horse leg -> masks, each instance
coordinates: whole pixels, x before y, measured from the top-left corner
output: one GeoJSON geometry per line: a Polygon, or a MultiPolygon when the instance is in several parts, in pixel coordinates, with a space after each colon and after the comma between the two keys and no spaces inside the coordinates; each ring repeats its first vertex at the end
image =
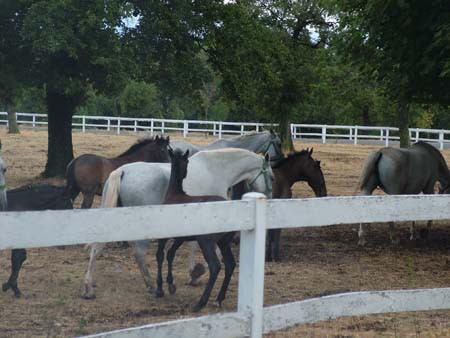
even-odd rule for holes
{"type": "Polygon", "coordinates": [[[192,286],[196,286],[199,284],[200,278],[205,272],[205,268],[203,264],[199,263],[195,265],[195,259],[196,253],[198,249],[198,243],[194,241],[188,243],[191,247],[191,250],[189,258],[189,273],[191,277],[191,281],[188,284],[192,286]]]}
{"type": "Polygon", "coordinates": [[[395,226],[394,222],[389,222],[389,234],[391,242],[391,243],[395,245],[399,243],[399,239],[396,236],[395,226]]]}
{"type": "Polygon", "coordinates": [[[274,239],[274,229],[269,229],[268,232],[267,236],[266,255],[266,260],[267,262],[271,262],[272,260],[272,246],[274,239]]]}
{"type": "Polygon", "coordinates": [[[148,292],[148,293],[152,294],[154,289],[147,266],[146,261],[146,255],[148,248],[149,244],[149,240],[142,240],[134,242],[134,252],[135,260],[139,268],[148,292]]]}
{"type": "Polygon", "coordinates": [[[279,253],[280,249],[280,245],[281,229],[274,229],[274,250],[273,254],[275,263],[280,261],[280,257],[279,253]]]}
{"type": "Polygon", "coordinates": [[[162,278],[162,268],[164,257],[164,252],[165,246],[168,240],[166,239],[161,239],[159,240],[158,241],[158,246],[156,254],[157,264],[157,288],[155,292],[155,296],[158,297],[162,297],[164,296],[164,292],[162,286],[163,281],[162,278]]]}
{"type": "Polygon", "coordinates": [[[193,307],[192,311],[197,312],[201,310],[207,303],[215,283],[218,275],[221,268],[221,265],[215,251],[216,247],[214,242],[206,237],[202,236],[197,238],[198,243],[202,251],[204,257],[207,262],[210,274],[204,291],[200,299],[197,304],[193,307]]]}
{"type": "Polygon", "coordinates": [[[96,260],[105,247],[106,243],[94,243],[91,247],[90,258],[87,271],[85,277],[84,284],[85,288],[83,296],[86,299],[91,299],[95,298],[95,293],[93,285],[93,275],[95,271],[96,260]]]}
{"type": "Polygon", "coordinates": [[[83,192],[83,201],[81,207],[81,208],[86,209],[91,208],[92,205],[94,200],[95,195],[95,191],[86,191],[88,192],[83,192]]]}
{"type": "Polygon", "coordinates": [[[432,220],[430,220],[427,222],[427,226],[426,229],[422,228],[420,232],[420,238],[424,239],[428,238],[429,232],[431,228],[432,224],[432,220]]]}
{"type": "Polygon", "coordinates": [[[227,242],[219,242],[218,244],[222,255],[224,259],[225,271],[225,276],[220,290],[216,300],[220,307],[225,298],[228,287],[235,268],[236,264],[230,245],[230,241],[227,242]]]}
{"type": "Polygon", "coordinates": [[[358,245],[363,246],[366,244],[365,234],[364,229],[364,225],[365,224],[361,223],[359,224],[358,239],[359,237],[358,244],[358,245]]]}
{"type": "Polygon", "coordinates": [[[18,287],[17,282],[20,270],[27,257],[25,249],[13,249],[11,252],[11,263],[12,265],[11,270],[11,274],[7,282],[2,285],[3,293],[10,289],[11,287],[14,292],[16,298],[21,298],[21,293],[18,287]]]}
{"type": "Polygon", "coordinates": [[[415,232],[415,221],[412,221],[410,225],[410,240],[414,240],[416,239],[415,232]]]}
{"type": "Polygon", "coordinates": [[[175,256],[176,252],[180,246],[184,243],[184,241],[180,239],[175,239],[175,240],[170,249],[168,250],[167,255],[168,269],[167,280],[169,292],[170,294],[174,294],[176,291],[176,287],[173,282],[173,276],[172,271],[173,267],[173,263],[175,256]]]}

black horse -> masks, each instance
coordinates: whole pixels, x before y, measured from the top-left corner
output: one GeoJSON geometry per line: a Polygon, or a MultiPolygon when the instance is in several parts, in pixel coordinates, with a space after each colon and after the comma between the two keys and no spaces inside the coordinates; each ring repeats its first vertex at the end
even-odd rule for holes
{"type": "MultiPolygon", "coordinates": [[[[37,184],[35,185],[30,185],[7,191],[7,211],[37,211],[50,209],[52,210],[73,209],[73,204],[64,186],[62,187],[45,184],[37,184]]],[[[11,274],[7,282],[3,284],[2,288],[3,292],[7,292],[10,288],[14,291],[15,297],[19,298],[21,294],[17,284],[17,281],[19,274],[21,268],[26,259],[26,249],[13,249],[11,253],[11,274]]]]}

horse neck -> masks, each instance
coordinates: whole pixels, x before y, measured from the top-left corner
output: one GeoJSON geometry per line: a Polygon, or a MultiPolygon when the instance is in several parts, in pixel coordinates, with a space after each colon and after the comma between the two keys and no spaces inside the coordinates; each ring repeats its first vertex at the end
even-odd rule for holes
{"type": "Polygon", "coordinates": [[[182,176],[181,178],[179,167],[180,169],[180,165],[181,164],[176,161],[172,161],[170,178],[169,180],[169,184],[167,192],[167,195],[186,195],[186,194],[183,189],[183,182],[184,178],[182,176]]]}
{"type": "Polygon", "coordinates": [[[112,161],[116,164],[117,164],[117,167],[128,163],[141,161],[145,161],[147,160],[145,154],[147,153],[143,150],[145,149],[141,149],[131,154],[115,157],[110,159],[112,161]]]}
{"type": "Polygon", "coordinates": [[[230,146],[233,147],[246,149],[254,152],[261,151],[262,146],[267,143],[267,141],[264,133],[259,133],[257,134],[251,135],[236,139],[230,141],[230,146]]]}
{"type": "Polygon", "coordinates": [[[226,161],[228,168],[222,167],[223,169],[227,169],[229,173],[228,177],[230,186],[234,185],[242,181],[252,179],[257,175],[257,171],[262,170],[262,161],[258,155],[251,153],[245,153],[244,156],[237,156],[234,158],[226,161]]]}

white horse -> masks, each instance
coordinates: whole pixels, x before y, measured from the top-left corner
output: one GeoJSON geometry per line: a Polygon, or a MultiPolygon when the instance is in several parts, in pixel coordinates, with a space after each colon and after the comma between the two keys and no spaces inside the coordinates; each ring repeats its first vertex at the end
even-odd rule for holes
{"type": "MultiPolygon", "coordinates": [[[[0,156],[0,211],[5,211],[7,208],[6,189],[6,181],[5,177],[6,169],[6,165],[2,158],[0,156]]],[[[1,149],[1,141],[0,143],[0,151],[1,149]]]]}
{"type": "MultiPolygon", "coordinates": [[[[250,186],[250,190],[265,193],[270,199],[273,177],[273,173],[265,158],[250,151],[242,149],[227,148],[218,150],[199,152],[190,158],[187,175],[183,183],[183,188],[188,195],[217,195],[226,198],[228,189],[239,182],[245,181],[250,186]]],[[[102,199],[102,207],[116,207],[120,199],[120,206],[133,206],[161,204],[164,200],[170,177],[170,164],[137,162],[125,165],[112,172],[105,184],[102,199]]],[[[134,247],[135,257],[148,291],[153,292],[154,288],[146,264],[145,256],[149,245],[149,240],[136,241],[134,247]]],[[[93,276],[96,258],[103,250],[105,243],[94,243],[91,248],[90,259],[85,278],[85,284],[84,297],[89,299],[95,297],[93,286],[93,276]]]]}

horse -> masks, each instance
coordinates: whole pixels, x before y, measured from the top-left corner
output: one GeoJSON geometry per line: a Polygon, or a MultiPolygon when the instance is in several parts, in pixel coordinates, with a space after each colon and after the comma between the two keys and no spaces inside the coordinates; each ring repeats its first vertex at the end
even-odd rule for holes
{"type": "MultiPolygon", "coordinates": [[[[324,178],[319,161],[314,160],[312,156],[313,148],[310,150],[303,150],[299,152],[295,152],[290,154],[283,160],[276,165],[272,167],[275,179],[273,183],[272,199],[292,198],[292,187],[294,183],[305,180],[312,189],[317,197],[322,197],[327,196],[327,190],[324,178]]],[[[279,261],[279,248],[281,229],[270,229],[268,232],[268,238],[266,252],[266,261],[272,261],[272,256],[275,261],[279,261]]]]}
{"type": "Polygon", "coordinates": [[[157,136],[154,138],[148,138],[139,140],[127,150],[118,156],[113,158],[106,158],[101,156],[90,154],[84,154],[72,160],[67,167],[66,175],[67,179],[67,189],[73,201],[81,191],[83,196],[82,208],[91,208],[95,194],[101,195],[104,183],[112,171],[121,166],[128,163],[140,161],[149,162],[169,162],[167,150],[169,142],[169,137],[166,138],[157,136]]]}
{"type": "MultiPolygon", "coordinates": [[[[441,193],[447,193],[450,189],[450,172],[446,162],[440,151],[431,145],[420,140],[407,149],[400,149],[389,147],[383,148],[370,154],[364,165],[359,181],[358,187],[361,195],[371,195],[375,188],[380,187],[385,193],[390,194],[433,194],[435,184],[438,180],[442,185],[441,193]]],[[[363,245],[366,243],[363,225],[361,222],[358,234],[359,238],[358,244],[363,245]]],[[[394,236],[394,222],[389,222],[390,237],[392,242],[396,243],[394,236]]],[[[411,235],[410,239],[415,239],[414,222],[410,226],[411,235]]],[[[428,221],[427,232],[431,225],[431,221],[428,221]]]]}
{"type": "Polygon", "coordinates": [[[255,153],[268,154],[270,158],[270,163],[272,166],[284,158],[284,157],[281,147],[281,141],[277,134],[272,130],[267,130],[260,132],[251,132],[244,135],[226,139],[219,139],[205,146],[194,145],[184,141],[175,141],[171,142],[172,149],[179,149],[183,151],[189,150],[190,157],[199,151],[204,150],[214,150],[224,148],[237,148],[246,149],[255,152],[255,153]]]}
{"type": "MultiPolygon", "coordinates": [[[[273,172],[264,157],[244,149],[225,148],[217,150],[201,151],[190,158],[187,175],[183,183],[184,190],[191,195],[214,195],[227,198],[228,188],[244,180],[250,185],[252,190],[265,193],[270,199],[272,186],[273,172]]],[[[170,164],[160,163],[149,163],[139,162],[125,165],[112,172],[105,184],[102,197],[102,207],[153,205],[163,203],[167,190],[170,177],[170,164]]],[[[95,269],[95,262],[97,257],[102,251],[105,245],[104,243],[94,243],[91,248],[89,264],[85,277],[83,297],[88,299],[96,297],[93,287],[93,273],[95,269]]],[[[148,240],[135,241],[134,248],[135,258],[139,267],[148,291],[153,293],[153,288],[146,265],[145,256],[149,244],[148,240]]]]}
{"type": "MultiPolygon", "coordinates": [[[[72,201],[66,191],[65,186],[56,186],[45,184],[39,185],[30,185],[21,187],[7,191],[8,206],[7,211],[30,211],[49,210],[47,209],[55,210],[72,209],[73,207],[72,201]]],[[[7,282],[2,285],[3,292],[9,291],[10,287],[13,291],[16,298],[20,298],[21,292],[17,285],[17,281],[20,270],[27,257],[26,249],[13,249],[11,252],[11,274],[7,282]]]]}
{"type": "MultiPolygon", "coordinates": [[[[224,261],[225,269],[225,276],[217,300],[219,306],[223,301],[236,264],[230,245],[235,233],[234,232],[220,234],[202,235],[176,238],[173,245],[167,254],[168,268],[167,281],[170,294],[175,293],[176,288],[173,282],[173,276],[172,272],[173,262],[177,249],[186,241],[197,241],[208,264],[210,275],[204,291],[198,303],[194,306],[193,311],[197,312],[203,308],[207,303],[212,289],[216,281],[221,265],[215,251],[215,244],[219,247],[224,261]]],[[[169,150],[169,154],[172,162],[169,184],[164,202],[164,204],[177,204],[203,202],[226,201],[224,197],[211,195],[193,196],[188,195],[184,192],[182,183],[187,174],[189,150],[184,153],[178,149],[174,151],[169,150]]],[[[162,268],[165,246],[168,239],[160,239],[158,242],[158,247],[156,255],[158,265],[157,282],[157,288],[156,292],[157,296],[163,296],[162,281],[162,268]]]]}

